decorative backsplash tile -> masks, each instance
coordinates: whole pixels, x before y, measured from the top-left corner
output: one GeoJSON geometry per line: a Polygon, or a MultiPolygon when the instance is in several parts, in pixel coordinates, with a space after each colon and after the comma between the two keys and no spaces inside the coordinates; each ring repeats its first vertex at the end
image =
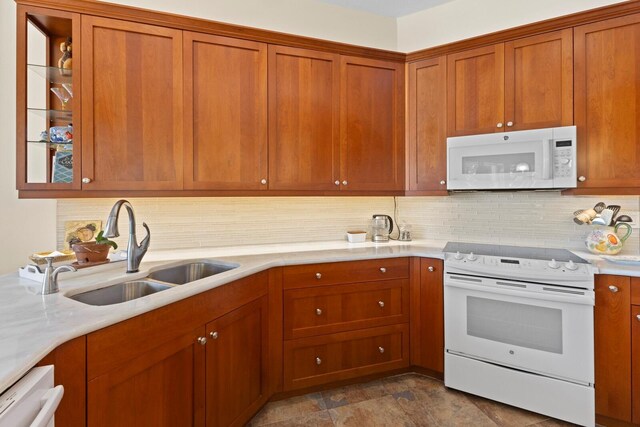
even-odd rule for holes
{"type": "MultiPolygon", "coordinates": [[[[152,231],[151,248],[156,249],[226,246],[286,242],[322,241],[345,239],[346,230],[368,228],[373,213],[394,214],[394,197],[267,197],[261,198],[229,197],[225,198],[149,198],[131,199],[136,213],[139,240],[144,236],[143,221],[148,224],[152,231]]],[[[477,193],[459,193],[443,197],[396,197],[398,209],[397,219],[412,224],[414,238],[420,238],[537,246],[584,248],[584,238],[590,230],[590,226],[578,226],[572,220],[572,212],[593,206],[599,201],[623,206],[621,212],[630,215],[637,222],[640,218],[640,198],[636,196],[561,196],[559,192],[481,192],[477,193]]],[[[65,221],[89,218],[105,219],[116,199],[58,200],[57,234],[59,247],[63,245],[65,221]]],[[[634,233],[625,246],[624,253],[637,253],[640,249],[639,229],[634,228],[634,233]]],[[[121,237],[115,240],[125,248],[128,231],[128,220],[124,208],[120,220],[121,237]]]]}

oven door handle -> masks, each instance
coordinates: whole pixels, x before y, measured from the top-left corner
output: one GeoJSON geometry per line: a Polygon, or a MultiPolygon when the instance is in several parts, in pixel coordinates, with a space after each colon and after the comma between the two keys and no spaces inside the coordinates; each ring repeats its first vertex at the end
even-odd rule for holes
{"type": "Polygon", "coordinates": [[[548,292],[535,292],[512,289],[489,285],[480,285],[468,283],[462,283],[453,279],[447,278],[444,285],[445,287],[451,287],[490,293],[501,295],[525,298],[530,299],[534,299],[564,303],[569,303],[595,306],[595,301],[591,291],[585,291],[585,295],[569,295],[561,294],[555,295],[548,292]]]}

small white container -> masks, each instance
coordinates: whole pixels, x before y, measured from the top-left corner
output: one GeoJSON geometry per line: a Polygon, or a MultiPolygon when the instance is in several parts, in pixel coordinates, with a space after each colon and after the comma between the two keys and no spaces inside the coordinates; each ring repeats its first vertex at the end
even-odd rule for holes
{"type": "Polygon", "coordinates": [[[362,243],[366,241],[366,235],[367,235],[366,231],[361,231],[357,230],[359,231],[347,231],[347,239],[349,243],[362,243]]]}

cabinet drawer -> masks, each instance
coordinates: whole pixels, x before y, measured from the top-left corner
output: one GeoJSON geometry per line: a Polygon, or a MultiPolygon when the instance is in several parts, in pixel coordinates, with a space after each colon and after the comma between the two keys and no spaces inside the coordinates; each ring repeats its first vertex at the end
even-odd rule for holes
{"type": "Polygon", "coordinates": [[[292,390],[366,375],[405,367],[409,365],[409,343],[408,324],[396,325],[328,335],[285,341],[284,348],[284,390],[292,390]]]}
{"type": "Polygon", "coordinates": [[[285,338],[289,339],[367,328],[409,322],[409,284],[408,279],[375,282],[348,284],[286,290],[284,294],[284,324],[285,338]]]}
{"type": "Polygon", "coordinates": [[[284,267],[283,272],[283,284],[285,289],[309,287],[345,283],[352,283],[392,279],[409,278],[409,265],[408,258],[392,258],[386,259],[346,262],[327,263],[284,267]]]}

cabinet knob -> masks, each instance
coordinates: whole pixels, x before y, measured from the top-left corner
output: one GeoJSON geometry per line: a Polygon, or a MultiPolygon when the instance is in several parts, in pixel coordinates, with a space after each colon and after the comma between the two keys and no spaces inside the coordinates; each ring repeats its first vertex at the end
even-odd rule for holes
{"type": "Polygon", "coordinates": [[[386,273],[386,271],[387,271],[385,267],[382,267],[379,269],[381,273],[386,273]]]}
{"type": "Polygon", "coordinates": [[[348,185],[348,181],[347,180],[343,180],[342,183],[342,185],[346,186],[348,185]]]}
{"type": "Polygon", "coordinates": [[[380,307],[380,308],[384,308],[385,304],[384,301],[379,301],[378,304],[380,307]]]}
{"type": "Polygon", "coordinates": [[[636,318],[639,322],[640,320],[640,315],[637,315],[636,318]]]}
{"type": "Polygon", "coordinates": [[[611,285],[607,287],[610,289],[609,290],[614,293],[617,293],[619,290],[617,286],[611,285]]]}
{"type": "Polygon", "coordinates": [[[91,179],[87,177],[83,177],[82,179],[82,183],[85,184],[91,183],[92,180],[91,179]]]}
{"type": "Polygon", "coordinates": [[[340,181],[338,180],[337,180],[333,183],[337,186],[341,185],[340,184],[340,181]]]}
{"type": "Polygon", "coordinates": [[[384,348],[380,346],[379,348],[378,346],[378,350],[381,354],[385,352],[385,349],[384,348]]]}
{"type": "Polygon", "coordinates": [[[428,269],[429,272],[433,272],[435,270],[433,266],[429,266],[428,269]]]}
{"type": "Polygon", "coordinates": [[[446,181],[445,180],[441,180],[439,183],[441,184],[439,185],[445,185],[446,183],[446,181]]]}
{"type": "Polygon", "coordinates": [[[316,357],[316,361],[315,359],[317,365],[321,365],[322,361],[323,360],[319,357],[316,357]]]}
{"type": "Polygon", "coordinates": [[[496,127],[498,128],[502,128],[503,127],[503,123],[502,122],[498,122],[500,123],[497,123],[496,127]]]}
{"type": "Polygon", "coordinates": [[[206,345],[207,341],[207,338],[205,337],[199,337],[198,336],[197,341],[200,345],[206,345]]]}
{"type": "Polygon", "coordinates": [[[514,123],[512,121],[508,121],[510,122],[507,122],[507,127],[512,127],[514,123]]]}
{"type": "Polygon", "coordinates": [[[318,280],[322,278],[322,274],[318,272],[318,273],[315,274],[316,279],[318,279],[318,280]]]}
{"type": "Polygon", "coordinates": [[[316,315],[320,316],[320,314],[321,316],[323,312],[322,309],[318,308],[316,310],[316,315]]]}
{"type": "Polygon", "coordinates": [[[262,185],[266,185],[267,183],[267,179],[263,179],[265,178],[261,179],[261,181],[260,181],[262,185]]]}
{"type": "Polygon", "coordinates": [[[583,182],[587,181],[586,180],[586,177],[584,176],[579,176],[578,179],[578,181],[583,182]]]}
{"type": "Polygon", "coordinates": [[[216,331],[210,333],[210,337],[215,340],[216,339],[218,338],[218,332],[216,331]]]}

